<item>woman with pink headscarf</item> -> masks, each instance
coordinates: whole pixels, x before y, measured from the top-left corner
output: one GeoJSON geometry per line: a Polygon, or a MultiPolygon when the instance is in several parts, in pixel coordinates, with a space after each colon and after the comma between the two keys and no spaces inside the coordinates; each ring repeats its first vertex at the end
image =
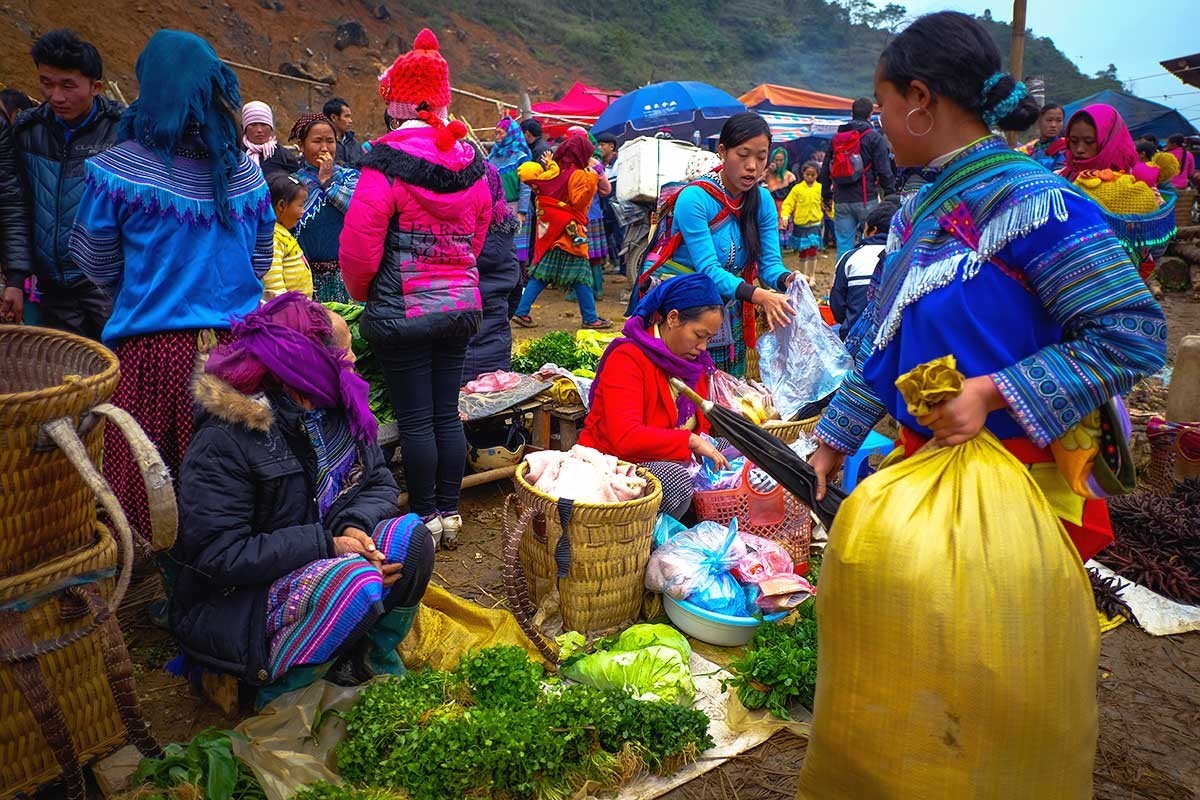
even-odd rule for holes
{"type": "Polygon", "coordinates": [[[1140,264],[1139,272],[1157,299],[1161,297],[1161,289],[1152,275],[1156,266],[1154,255],[1175,235],[1174,196],[1165,199],[1158,189],[1159,171],[1157,166],[1141,162],[1131,136],[1120,114],[1110,105],[1092,104],[1074,113],[1068,122],[1066,135],[1068,150],[1063,176],[1104,209],[1107,220],[1136,264],[1140,264]]]}

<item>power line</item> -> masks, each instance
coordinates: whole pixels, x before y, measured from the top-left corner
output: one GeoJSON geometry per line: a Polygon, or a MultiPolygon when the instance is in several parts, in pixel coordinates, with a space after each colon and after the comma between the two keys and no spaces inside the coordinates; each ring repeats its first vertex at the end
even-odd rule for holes
{"type": "Polygon", "coordinates": [[[1188,72],[1194,70],[1200,70],[1200,65],[1181,68],[1173,71],[1167,71],[1125,80],[1131,82],[1156,77],[1171,75],[1177,76],[1181,73],[1188,72]]]}

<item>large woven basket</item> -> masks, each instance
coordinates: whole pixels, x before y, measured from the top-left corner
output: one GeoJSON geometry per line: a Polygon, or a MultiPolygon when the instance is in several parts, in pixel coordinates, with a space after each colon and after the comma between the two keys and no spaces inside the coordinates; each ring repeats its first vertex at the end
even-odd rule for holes
{"type": "MultiPolygon", "coordinates": [[[[524,626],[532,606],[538,605],[550,590],[557,586],[564,629],[590,634],[610,632],[636,620],[641,606],[645,571],[651,550],[654,525],[662,498],[661,484],[651,473],[639,467],[636,474],[646,480],[649,488],[643,497],[627,502],[611,504],[575,503],[554,498],[535,488],[525,479],[528,463],[520,464],[515,475],[517,521],[512,521],[507,500],[505,508],[506,535],[504,565],[512,609],[524,626]]],[[[534,642],[541,642],[540,634],[527,630],[534,642]]]]}
{"type": "Polygon", "coordinates": [[[811,436],[822,416],[818,415],[806,419],[790,421],[770,420],[763,424],[762,428],[789,445],[797,441],[801,435],[811,436]]]}
{"type": "MultiPolygon", "coordinates": [[[[62,451],[47,442],[41,426],[52,419],[67,418],[78,424],[88,410],[111,397],[119,378],[117,357],[104,347],[85,338],[51,330],[18,326],[0,326],[0,561],[0,578],[12,576],[91,544],[96,520],[96,498],[62,451]]],[[[80,433],[92,463],[98,465],[103,441],[103,424],[98,420],[80,433]]]]}
{"type": "Polygon", "coordinates": [[[86,791],[80,764],[130,739],[147,756],[159,752],[138,712],[131,665],[115,614],[129,584],[133,555],[132,535],[126,516],[98,470],[105,422],[114,424],[126,439],[143,471],[156,541],[172,541],[176,524],[173,490],[166,469],[142,430],[127,413],[103,402],[114,391],[118,377],[116,357],[100,345],[75,335],[13,325],[0,332],[0,458],[0,759],[0,798],[28,792],[62,776],[62,796],[83,800],[86,791]],[[118,541],[97,520],[97,500],[116,530],[118,541]]]}

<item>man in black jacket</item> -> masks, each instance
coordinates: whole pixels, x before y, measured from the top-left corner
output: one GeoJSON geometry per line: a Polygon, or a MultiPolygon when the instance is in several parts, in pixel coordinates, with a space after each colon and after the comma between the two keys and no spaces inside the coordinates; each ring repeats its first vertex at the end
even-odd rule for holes
{"type": "Polygon", "coordinates": [[[532,160],[542,164],[543,157],[554,149],[545,141],[542,126],[535,118],[525,119],[521,124],[521,128],[532,155],[532,160]]]}
{"type": "MultiPolygon", "coordinates": [[[[124,108],[102,96],[102,61],[96,48],[67,30],[53,30],[40,37],[31,49],[45,103],[18,116],[13,129],[26,216],[33,242],[32,273],[37,276],[42,324],[98,340],[112,309],[111,299],[91,282],[70,258],[69,242],[77,208],[84,189],[85,161],[116,143],[117,125],[124,108]]],[[[20,316],[24,298],[6,290],[4,310],[8,316],[20,316]]],[[[9,287],[22,286],[32,270],[19,265],[8,270],[9,287]]]]}
{"type": "Polygon", "coordinates": [[[831,141],[820,169],[819,180],[822,186],[822,199],[827,207],[832,200],[834,208],[834,223],[839,257],[855,247],[858,234],[870,211],[878,204],[880,188],[885,196],[895,192],[894,179],[891,167],[889,149],[881,134],[873,129],[869,122],[874,106],[872,99],[863,97],[855,100],[852,106],[852,121],[839,127],[837,134],[831,141]]]}
{"type": "Polygon", "coordinates": [[[28,236],[28,230],[17,172],[16,158],[11,129],[5,119],[0,119],[0,263],[4,280],[3,295],[0,301],[0,322],[21,323],[24,277],[31,272],[28,236]]]}
{"type": "Polygon", "coordinates": [[[336,143],[335,161],[349,167],[357,168],[363,154],[362,147],[357,141],[353,129],[352,109],[342,97],[334,97],[324,104],[322,112],[331,122],[334,128],[336,143]]]}

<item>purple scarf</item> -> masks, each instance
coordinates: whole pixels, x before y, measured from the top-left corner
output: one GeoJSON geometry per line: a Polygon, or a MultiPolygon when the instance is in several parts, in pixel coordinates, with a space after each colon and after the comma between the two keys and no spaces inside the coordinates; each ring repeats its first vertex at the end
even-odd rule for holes
{"type": "MultiPolygon", "coordinates": [[[[591,386],[589,406],[593,404],[596,390],[605,363],[611,353],[617,348],[626,344],[637,346],[657,368],[661,369],[667,376],[676,378],[695,389],[704,375],[712,373],[716,368],[708,352],[703,352],[698,359],[692,360],[678,356],[669,350],[663,341],[653,335],[642,317],[634,316],[626,321],[622,331],[625,338],[615,340],[609,344],[596,369],[597,378],[591,386]]],[[[699,411],[694,402],[681,392],[676,399],[678,413],[676,425],[682,426],[699,411]]]]}
{"type": "Polygon", "coordinates": [[[209,358],[204,370],[246,394],[262,391],[265,378],[273,377],[284,387],[308,399],[314,406],[324,409],[344,408],[353,437],[364,443],[374,442],[378,432],[378,423],[369,409],[369,386],[341,351],[329,345],[333,331],[326,308],[295,292],[288,292],[273,299],[232,326],[233,341],[216,349],[209,358]]]}

